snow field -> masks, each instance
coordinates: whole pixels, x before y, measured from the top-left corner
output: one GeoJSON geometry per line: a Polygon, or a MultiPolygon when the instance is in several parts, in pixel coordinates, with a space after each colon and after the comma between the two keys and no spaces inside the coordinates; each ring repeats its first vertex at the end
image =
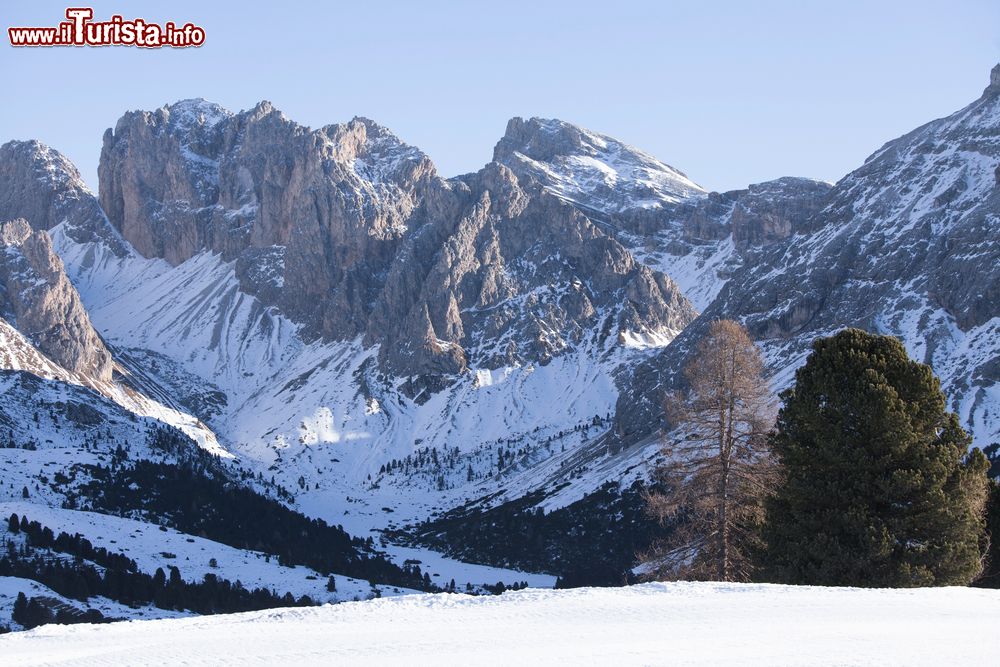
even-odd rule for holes
{"type": "Polygon", "coordinates": [[[192,665],[435,664],[490,665],[494,664],[853,665],[996,665],[992,638],[1000,620],[1000,591],[962,588],[892,590],[697,583],[656,583],[623,588],[556,591],[531,589],[488,598],[444,594],[407,596],[315,608],[276,610],[231,615],[97,625],[47,626],[31,632],[0,636],[0,651],[6,665],[192,665]]]}

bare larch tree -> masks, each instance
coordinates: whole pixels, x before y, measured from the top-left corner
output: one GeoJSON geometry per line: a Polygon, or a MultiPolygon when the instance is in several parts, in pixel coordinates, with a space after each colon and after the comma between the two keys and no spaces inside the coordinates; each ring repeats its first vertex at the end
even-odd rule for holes
{"type": "Polygon", "coordinates": [[[758,349],[742,325],[725,319],[713,322],[685,369],[688,391],[667,396],[664,408],[671,427],[663,448],[663,460],[655,469],[656,491],[647,494],[647,511],[665,527],[665,537],[641,557],[651,578],[747,581],[752,576],[752,556],[759,543],[759,530],[763,517],[763,499],[772,491],[776,478],[775,462],[767,448],[767,434],[774,424],[775,412],[773,396],[763,375],[764,366],[758,349]]]}

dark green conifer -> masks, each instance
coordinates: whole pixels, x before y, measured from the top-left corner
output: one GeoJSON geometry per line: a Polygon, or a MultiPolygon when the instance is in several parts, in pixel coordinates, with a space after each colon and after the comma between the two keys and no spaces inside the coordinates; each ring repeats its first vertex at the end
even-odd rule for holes
{"type": "Polygon", "coordinates": [[[888,587],[968,584],[980,574],[985,543],[984,514],[987,460],[977,449],[969,453],[970,440],[953,413],[948,413],[940,384],[928,366],[910,360],[902,344],[895,338],[849,329],[814,342],[812,354],[796,374],[795,386],[786,391],[771,445],[783,465],[783,482],[768,507],[765,569],[770,580],[788,583],[888,587]]]}

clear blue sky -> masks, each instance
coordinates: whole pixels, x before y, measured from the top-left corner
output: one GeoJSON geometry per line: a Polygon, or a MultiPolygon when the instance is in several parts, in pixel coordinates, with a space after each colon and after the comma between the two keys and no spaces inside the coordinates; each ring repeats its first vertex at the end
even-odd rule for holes
{"type": "Polygon", "coordinates": [[[997,0],[909,1],[638,2],[615,1],[385,2],[93,2],[97,19],[116,13],[155,21],[196,22],[207,30],[207,43],[199,49],[147,51],[129,47],[12,49],[5,34],[9,25],[55,25],[63,16],[66,2],[7,0],[2,7],[0,140],[37,138],[70,156],[94,189],[102,133],[127,109],[152,109],[181,98],[204,97],[237,111],[267,98],[297,122],[315,127],[361,115],[373,118],[429,154],[445,177],[475,170],[487,162],[508,118],[516,115],[558,117],[622,139],[679,168],[705,187],[725,190],[788,174],[837,180],[887,140],[969,103],[985,88],[990,67],[1000,60],[1000,4],[997,0]]]}

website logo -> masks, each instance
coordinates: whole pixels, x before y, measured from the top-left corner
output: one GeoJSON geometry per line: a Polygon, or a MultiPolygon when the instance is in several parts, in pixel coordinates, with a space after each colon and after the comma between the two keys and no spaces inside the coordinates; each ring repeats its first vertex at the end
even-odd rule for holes
{"type": "Polygon", "coordinates": [[[96,46],[131,46],[145,48],[158,48],[167,47],[176,48],[199,47],[206,41],[205,29],[190,22],[180,25],[172,21],[161,24],[140,18],[126,20],[120,15],[113,15],[108,21],[93,21],[94,9],[87,7],[72,7],[65,10],[66,20],[56,26],[44,27],[9,27],[8,32],[10,44],[15,47],[96,46]]]}

